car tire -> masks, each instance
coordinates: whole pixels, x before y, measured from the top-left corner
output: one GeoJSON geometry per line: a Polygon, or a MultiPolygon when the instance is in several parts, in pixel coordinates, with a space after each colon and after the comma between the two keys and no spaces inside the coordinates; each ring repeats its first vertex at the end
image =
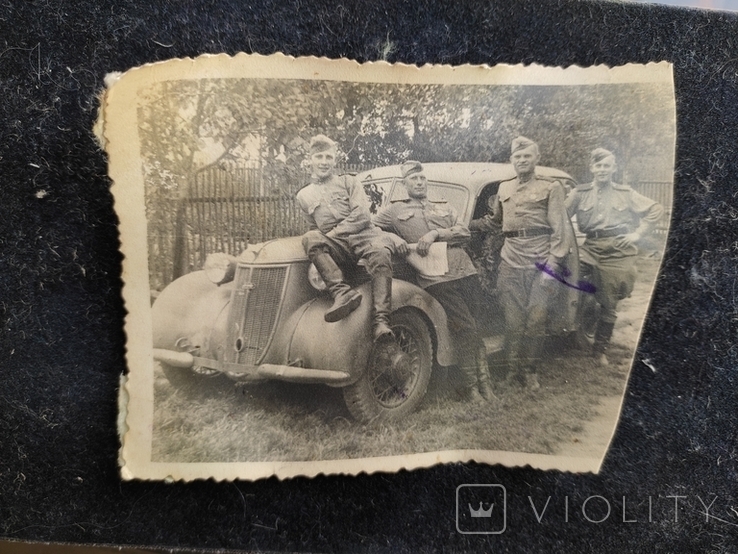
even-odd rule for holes
{"type": "Polygon", "coordinates": [[[370,355],[368,365],[362,377],[355,383],[343,388],[344,398],[349,411],[356,420],[365,422],[398,420],[413,412],[423,400],[431,377],[433,362],[433,353],[429,330],[422,316],[412,311],[401,311],[392,314],[390,323],[396,338],[394,343],[376,343],[370,355]]]}

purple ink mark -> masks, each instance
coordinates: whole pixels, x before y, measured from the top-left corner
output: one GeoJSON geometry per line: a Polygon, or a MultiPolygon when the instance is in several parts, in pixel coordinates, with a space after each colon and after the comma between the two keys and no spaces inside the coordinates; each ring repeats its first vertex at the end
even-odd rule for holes
{"type": "Polygon", "coordinates": [[[568,282],[566,279],[571,276],[571,271],[564,266],[560,272],[558,272],[544,263],[535,262],[536,268],[552,277],[556,280],[569,287],[583,292],[592,294],[596,292],[596,287],[590,282],[579,280],[576,284],[568,282]]]}

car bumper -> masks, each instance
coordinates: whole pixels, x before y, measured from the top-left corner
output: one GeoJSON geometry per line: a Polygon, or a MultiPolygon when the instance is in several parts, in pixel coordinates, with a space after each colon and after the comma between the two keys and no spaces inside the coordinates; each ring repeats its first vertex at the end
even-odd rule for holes
{"type": "Polygon", "coordinates": [[[337,386],[351,382],[351,377],[349,373],[341,371],[307,368],[295,366],[272,364],[249,365],[225,362],[212,359],[199,357],[187,352],[181,352],[163,349],[154,349],[154,359],[169,366],[182,369],[182,371],[193,370],[197,368],[205,368],[220,372],[237,381],[258,381],[272,379],[298,383],[322,383],[337,386]]]}

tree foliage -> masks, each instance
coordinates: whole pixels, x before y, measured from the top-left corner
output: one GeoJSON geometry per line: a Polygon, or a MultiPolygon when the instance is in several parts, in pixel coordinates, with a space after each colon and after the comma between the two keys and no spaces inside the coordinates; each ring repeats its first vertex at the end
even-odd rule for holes
{"type": "Polygon", "coordinates": [[[623,166],[636,156],[671,157],[674,137],[674,118],[670,108],[668,88],[657,85],[523,86],[413,85],[265,79],[204,80],[161,82],[148,91],[139,111],[140,134],[147,171],[172,176],[181,184],[186,183],[194,171],[209,164],[238,163],[246,159],[265,169],[279,189],[292,192],[299,186],[308,139],[319,131],[337,140],[348,164],[389,165],[410,158],[426,161],[506,161],[511,138],[521,133],[540,143],[544,164],[558,166],[585,179],[588,152],[599,145],[615,150],[623,166]]]}
{"type": "Polygon", "coordinates": [[[151,231],[161,232],[176,219],[178,200],[186,197],[198,172],[212,166],[227,168],[231,165],[259,167],[266,189],[261,193],[291,197],[307,181],[305,163],[310,136],[321,132],[335,139],[343,153],[345,163],[372,167],[399,163],[409,158],[426,162],[507,161],[511,139],[520,134],[539,142],[543,165],[560,167],[582,182],[590,179],[588,168],[589,151],[598,146],[612,150],[630,179],[640,178],[635,168],[649,166],[672,167],[675,126],[670,87],[651,84],[631,84],[575,86],[422,85],[274,79],[204,79],[161,82],[150,87],[140,99],[138,124],[147,187],[146,198],[151,231]]]}

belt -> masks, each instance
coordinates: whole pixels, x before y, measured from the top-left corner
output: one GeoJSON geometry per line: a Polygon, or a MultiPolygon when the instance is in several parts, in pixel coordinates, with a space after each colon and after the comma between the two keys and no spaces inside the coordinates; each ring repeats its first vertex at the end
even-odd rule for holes
{"type": "Polygon", "coordinates": [[[548,227],[532,227],[534,228],[523,229],[515,231],[506,231],[502,233],[506,237],[531,237],[545,235],[549,235],[553,234],[553,230],[548,227]]]}
{"type": "Polygon", "coordinates": [[[591,231],[586,233],[586,237],[589,239],[593,239],[613,237],[620,235],[628,234],[630,230],[628,226],[622,225],[617,227],[609,229],[591,231]]]}

